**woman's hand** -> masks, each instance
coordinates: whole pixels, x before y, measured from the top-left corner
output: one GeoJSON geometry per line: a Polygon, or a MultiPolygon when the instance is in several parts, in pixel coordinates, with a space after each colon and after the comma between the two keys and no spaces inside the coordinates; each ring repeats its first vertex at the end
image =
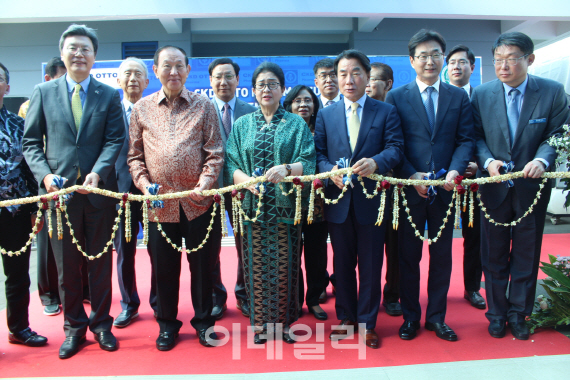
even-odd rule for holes
{"type": "Polygon", "coordinates": [[[273,183],[277,183],[283,180],[287,175],[287,170],[285,166],[286,165],[277,165],[270,169],[266,172],[265,177],[268,181],[273,183]]]}

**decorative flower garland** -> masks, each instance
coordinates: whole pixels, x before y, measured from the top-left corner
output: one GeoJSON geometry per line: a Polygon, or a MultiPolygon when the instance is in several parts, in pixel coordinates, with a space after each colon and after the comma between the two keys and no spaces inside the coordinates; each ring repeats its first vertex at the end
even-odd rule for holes
{"type": "Polygon", "coordinates": [[[0,253],[12,257],[13,255],[18,256],[26,251],[28,247],[32,244],[33,239],[38,232],[38,227],[41,222],[43,204],[40,202],[38,205],[39,209],[37,213],[35,223],[30,234],[29,233],[29,238],[25,244],[22,248],[16,251],[9,251],[1,247],[0,248],[0,253]]]}

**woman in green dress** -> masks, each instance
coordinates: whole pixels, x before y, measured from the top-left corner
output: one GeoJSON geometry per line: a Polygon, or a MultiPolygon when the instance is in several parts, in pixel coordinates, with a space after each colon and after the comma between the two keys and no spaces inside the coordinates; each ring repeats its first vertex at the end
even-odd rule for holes
{"type": "MultiPolygon", "coordinates": [[[[292,183],[283,183],[281,189],[278,183],[287,176],[313,175],[315,171],[316,157],[313,138],[304,120],[299,116],[285,111],[280,102],[285,90],[285,81],[282,69],[276,63],[264,62],[255,69],[252,78],[252,84],[257,101],[260,107],[257,111],[241,117],[235,121],[226,146],[226,160],[224,170],[224,181],[226,185],[238,184],[252,180],[256,171],[266,176],[261,211],[255,224],[245,219],[242,242],[245,284],[250,304],[250,321],[255,330],[254,343],[265,344],[266,338],[260,334],[280,323],[283,327],[283,340],[288,343],[295,342],[289,334],[289,326],[297,320],[300,310],[299,297],[299,264],[301,236],[301,224],[294,225],[296,191],[289,195],[282,194],[291,190],[292,183]]],[[[243,202],[243,210],[249,218],[255,218],[259,188],[253,185],[248,187],[243,202]]],[[[305,191],[304,204],[309,203],[305,191]]],[[[307,191],[310,186],[304,186],[307,191]]]]}

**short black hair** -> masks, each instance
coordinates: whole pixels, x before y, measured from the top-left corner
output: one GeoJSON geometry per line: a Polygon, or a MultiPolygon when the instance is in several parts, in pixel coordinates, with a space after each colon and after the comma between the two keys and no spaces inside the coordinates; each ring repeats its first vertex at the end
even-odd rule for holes
{"type": "Polygon", "coordinates": [[[236,76],[239,76],[240,66],[231,59],[229,58],[218,58],[211,62],[208,68],[209,74],[211,76],[216,66],[226,64],[230,64],[233,66],[235,73],[236,76]]]}
{"type": "Polygon", "coordinates": [[[86,36],[91,40],[93,47],[95,55],[97,54],[98,48],[98,39],[95,28],[90,28],[85,25],[72,24],[64,31],[60,38],[59,45],[60,52],[62,52],[64,43],[66,38],[73,36],[86,36]]]}
{"type": "Polygon", "coordinates": [[[441,34],[434,30],[425,29],[421,29],[411,38],[408,44],[409,54],[410,57],[415,57],[415,51],[417,46],[422,43],[430,41],[434,41],[438,43],[442,49],[442,53],[445,53],[446,48],[446,44],[445,40],[441,34]]]}
{"type": "Polygon", "coordinates": [[[338,65],[341,59],[357,59],[365,70],[366,74],[370,74],[371,66],[369,58],[363,53],[357,50],[353,49],[349,49],[344,51],[338,55],[334,62],[334,69],[338,76],[338,65]]]}
{"type": "Polygon", "coordinates": [[[169,49],[173,49],[178,50],[184,55],[185,59],[185,64],[187,65],[189,64],[189,60],[187,55],[183,48],[171,45],[165,45],[157,50],[154,55],[154,59],[153,57],[155,67],[156,66],[158,66],[158,60],[160,53],[164,50],[169,49]]]}
{"type": "Polygon", "coordinates": [[[532,39],[527,35],[523,33],[519,32],[510,32],[501,34],[494,43],[492,47],[492,54],[494,55],[496,49],[501,46],[515,46],[519,48],[524,55],[528,55],[534,53],[534,45],[532,39]]]}
{"type": "Polygon", "coordinates": [[[315,63],[313,69],[315,76],[316,76],[319,69],[324,68],[332,68],[334,67],[334,63],[333,59],[329,58],[324,58],[315,63]]]}
{"type": "Polygon", "coordinates": [[[63,62],[60,57],[54,57],[48,61],[45,67],[45,72],[49,77],[53,78],[57,75],[57,71],[58,67],[66,68],[63,62]]]}
{"type": "Polygon", "coordinates": [[[372,63],[371,64],[372,68],[375,68],[381,70],[382,81],[383,80],[390,80],[394,81],[393,76],[393,72],[392,68],[388,65],[384,63],[380,62],[374,62],[372,63]]]}
{"type": "Polygon", "coordinates": [[[5,65],[0,62],[0,68],[4,71],[6,82],[6,84],[9,84],[9,72],[5,65]]]}
{"type": "Polygon", "coordinates": [[[283,71],[281,67],[277,64],[273,62],[265,61],[257,67],[253,73],[252,78],[252,85],[254,89],[257,81],[257,77],[263,72],[270,72],[276,75],[279,81],[281,88],[285,88],[285,79],[283,71]]]}
{"type": "Polygon", "coordinates": [[[287,95],[283,103],[283,107],[289,112],[292,112],[292,103],[301,91],[306,90],[308,91],[312,99],[314,107],[313,114],[310,119],[309,126],[314,128],[316,121],[316,116],[320,107],[321,103],[316,95],[309,86],[301,85],[297,85],[290,90],[287,95]]]}
{"type": "Polygon", "coordinates": [[[475,63],[475,58],[474,54],[469,47],[468,47],[464,45],[461,44],[454,46],[447,55],[446,58],[446,63],[449,64],[449,61],[450,57],[459,52],[464,52],[466,53],[470,63],[470,65],[474,65],[475,63]]]}

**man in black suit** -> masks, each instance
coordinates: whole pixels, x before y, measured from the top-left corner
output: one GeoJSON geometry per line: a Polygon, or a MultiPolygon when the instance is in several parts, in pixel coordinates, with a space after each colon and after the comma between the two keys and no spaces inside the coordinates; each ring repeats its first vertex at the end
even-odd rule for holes
{"type": "MultiPolygon", "coordinates": [[[[125,138],[125,129],[119,95],[115,89],[99,82],[90,76],[98,46],[98,39],[94,30],[83,25],[71,25],[60,37],[60,52],[68,73],[59,79],[37,85],[32,95],[26,121],[24,137],[24,155],[40,186],[40,194],[47,194],[60,189],[54,181],[59,176],[67,179],[64,187],[79,185],[113,191],[118,191],[114,165],[125,138]]],[[[109,314],[112,298],[111,288],[112,260],[111,246],[105,246],[110,240],[114,222],[116,199],[90,193],[87,188],[76,192],[67,205],[67,211],[74,233],[72,237],[68,226],[63,222],[63,240],[54,234],[51,240],[59,276],[60,294],[64,315],[64,329],[66,338],[59,351],[59,358],[64,359],[73,356],[84,341],[88,327],[94,334],[95,339],[103,350],[113,351],[118,348],[117,341],[111,331],[113,319],[109,314]],[[81,268],[84,263],[77,244],[90,256],[105,252],[101,257],[87,262],[92,311],[88,317],[83,306],[81,268]]],[[[52,219],[53,229],[57,232],[56,217],[52,219]]]]}
{"type": "Polygon", "coordinates": [[[446,45],[444,39],[438,32],[422,29],[413,36],[408,45],[411,64],[417,75],[416,80],[389,92],[386,101],[396,106],[401,119],[404,136],[404,159],[396,171],[397,178],[420,180],[430,173],[447,172],[442,177],[446,182],[443,188],[437,189],[437,194],[422,185],[410,186],[403,189],[413,222],[409,222],[406,211],[401,210],[399,234],[400,280],[400,295],[404,321],[398,335],[405,340],[413,339],[420,327],[421,309],[419,300],[420,280],[420,265],[423,243],[416,234],[416,229],[420,236],[424,236],[426,221],[428,225],[428,237],[435,238],[441,225],[446,223],[440,238],[429,246],[428,303],[425,326],[427,330],[434,331],[439,338],[450,341],[457,341],[457,335],[445,322],[448,289],[450,284],[452,252],[453,222],[446,214],[452,195],[455,177],[464,172],[474,150],[472,112],[466,92],[439,80],[446,45]]]}
{"type": "MultiPolygon", "coordinates": [[[[212,101],[218,113],[220,131],[224,147],[234,122],[241,116],[256,111],[255,107],[241,100],[236,97],[236,90],[239,83],[239,65],[228,58],[220,58],[211,62],[209,66],[210,83],[215,95],[212,101]]],[[[237,307],[245,317],[250,317],[249,305],[245,288],[241,247],[241,237],[237,231],[233,232],[238,259],[237,278],[234,292],[236,297],[237,307]]],[[[222,282],[221,275],[219,252],[213,272],[213,304],[212,315],[216,320],[221,319],[226,308],[227,292],[222,282]]],[[[228,212],[231,224],[233,225],[232,202],[230,193],[224,193],[225,208],[228,212]]],[[[223,187],[223,174],[219,174],[218,183],[219,187],[223,187]]]]}
{"type": "Polygon", "coordinates": [[[533,41],[526,35],[519,32],[501,34],[493,45],[495,73],[498,79],[477,87],[473,93],[472,100],[476,138],[476,155],[478,164],[483,176],[496,176],[505,172],[501,169],[505,163],[513,162],[516,171],[523,171],[525,177],[513,180],[514,186],[509,187],[502,183],[485,184],[481,188],[481,200],[487,209],[487,213],[497,222],[510,223],[522,217],[540,194],[532,213],[513,226],[499,226],[485,218],[482,219],[482,261],[488,307],[486,316],[490,323],[488,329],[491,336],[497,338],[505,337],[507,320],[514,338],[525,340],[529,338],[529,330],[525,322],[533,308],[546,212],[551,192],[550,186],[540,189],[542,173],[553,168],[557,155],[556,150],[548,144],[549,138],[563,132],[562,126],[569,116],[568,102],[563,87],[560,83],[528,74],[528,68],[535,60],[533,41]]]}
{"type": "MultiPolygon", "coordinates": [[[[469,301],[472,306],[479,309],[486,309],[486,304],[484,299],[480,293],[481,279],[482,275],[481,258],[480,207],[478,202],[475,202],[473,217],[473,226],[468,228],[469,214],[469,208],[461,212],[462,224],[462,233],[464,240],[463,277],[464,275],[464,298],[469,301]]],[[[446,59],[450,84],[465,90],[470,98],[473,90],[469,82],[471,75],[475,68],[475,57],[472,51],[466,45],[457,45],[451,49],[446,59]]],[[[466,170],[462,175],[466,178],[474,178],[477,172],[478,168],[475,157],[472,157],[466,170]]]]}
{"type": "MultiPolygon", "coordinates": [[[[122,299],[121,304],[122,312],[118,315],[113,324],[115,327],[122,328],[126,327],[139,315],[138,311],[140,304],[140,300],[137,289],[135,267],[135,258],[139,223],[143,223],[142,206],[141,202],[132,202],[130,208],[131,215],[130,222],[131,240],[126,242],[125,215],[121,216],[120,226],[116,233],[114,242],[117,253],[117,276],[122,299]]],[[[123,92],[123,98],[122,103],[126,137],[115,165],[118,187],[121,193],[130,193],[138,195],[142,195],[139,189],[134,185],[127,161],[127,156],[129,148],[129,124],[131,113],[135,103],[142,98],[143,92],[149,84],[148,70],[144,62],[137,58],[129,57],[120,64],[117,81],[123,92]]],[[[155,315],[157,307],[154,268],[151,260],[150,296],[149,301],[155,315]]]]}

